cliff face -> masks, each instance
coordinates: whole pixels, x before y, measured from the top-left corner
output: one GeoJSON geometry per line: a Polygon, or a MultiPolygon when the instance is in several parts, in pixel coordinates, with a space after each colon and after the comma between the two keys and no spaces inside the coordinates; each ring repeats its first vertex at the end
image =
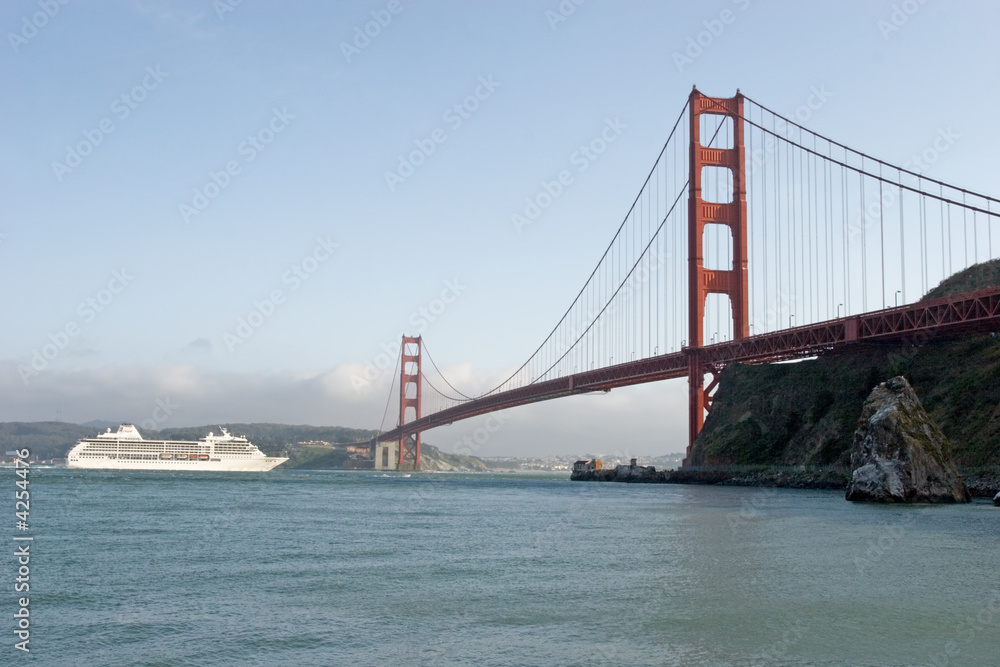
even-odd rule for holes
{"type": "Polygon", "coordinates": [[[931,419],[935,421],[953,445],[952,453],[959,467],[976,468],[1000,465],[1000,338],[986,336],[962,340],[929,342],[920,347],[857,345],[836,354],[795,363],[749,366],[734,364],[725,368],[713,406],[692,452],[692,465],[727,465],[731,464],[849,466],[851,442],[865,400],[874,387],[890,377],[906,375],[931,419]]]}
{"type": "MultiPolygon", "coordinates": [[[[997,337],[985,336],[952,341],[920,341],[920,345],[854,345],[832,355],[795,363],[748,366],[732,364],[724,370],[711,412],[691,453],[692,465],[727,465],[731,464],[849,466],[851,442],[865,399],[875,387],[892,376],[906,376],[930,417],[952,443],[955,462],[963,468],[1000,468],[1000,331],[997,337]]],[[[923,298],[930,299],[1000,285],[1000,259],[968,267],[945,280],[923,298]]]]}

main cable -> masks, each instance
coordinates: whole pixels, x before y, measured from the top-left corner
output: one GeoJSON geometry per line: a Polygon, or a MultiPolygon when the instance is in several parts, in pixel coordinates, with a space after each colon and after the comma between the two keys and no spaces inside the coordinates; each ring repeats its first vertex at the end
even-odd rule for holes
{"type": "MultiPolygon", "coordinates": [[[[381,434],[384,426],[393,392],[392,390],[395,384],[395,380],[394,378],[390,384],[389,391],[383,416],[378,430],[378,434],[381,434]]],[[[397,355],[397,359],[395,364],[392,377],[395,378],[396,375],[396,370],[399,366],[402,353],[402,345],[397,355]]]]}
{"type": "Polygon", "coordinates": [[[495,392],[515,377],[530,363],[557,331],[584,293],[611,250],[628,220],[638,200],[653,174],[671,141],[682,119],[690,104],[690,100],[687,101],[682,109],[669,135],[640,191],[614,236],[585,283],[569,307],[549,334],[527,360],[505,380],[492,389],[484,393],[480,397],[486,396],[495,392]]]}
{"type": "MultiPolygon", "coordinates": [[[[466,400],[475,400],[474,398],[467,395],[454,387],[436,365],[431,354],[430,353],[425,341],[421,340],[424,353],[425,352],[433,367],[438,373],[442,380],[454,391],[466,400]]],[[[452,399],[456,401],[460,399],[452,399]]]]}

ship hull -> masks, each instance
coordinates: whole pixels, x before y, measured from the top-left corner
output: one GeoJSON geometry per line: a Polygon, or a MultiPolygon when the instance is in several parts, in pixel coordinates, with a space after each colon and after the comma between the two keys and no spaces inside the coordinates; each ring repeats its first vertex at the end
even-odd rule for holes
{"type": "Polygon", "coordinates": [[[239,458],[214,460],[143,460],[90,458],[73,461],[67,461],[67,468],[90,469],[127,470],[153,470],[198,471],[253,472],[263,472],[268,471],[288,460],[287,458],[273,457],[262,458],[239,458]]]}
{"type": "Polygon", "coordinates": [[[123,423],[115,434],[110,429],[94,438],[81,439],[66,455],[67,467],[81,469],[128,470],[175,470],[234,472],[266,472],[289,459],[282,457],[269,457],[247,440],[245,436],[232,436],[221,426],[222,435],[217,436],[212,432],[197,441],[145,440],[133,424],[123,423]]]}

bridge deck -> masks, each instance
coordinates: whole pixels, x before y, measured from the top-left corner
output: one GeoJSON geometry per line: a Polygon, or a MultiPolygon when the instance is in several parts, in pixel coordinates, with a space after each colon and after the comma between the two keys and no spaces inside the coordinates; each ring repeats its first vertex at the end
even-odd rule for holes
{"type": "Polygon", "coordinates": [[[583,372],[482,397],[426,416],[379,435],[378,441],[397,440],[408,435],[494,411],[567,396],[687,376],[690,355],[696,354],[704,367],[720,367],[732,362],[761,363],[807,357],[845,345],[865,341],[894,341],[910,339],[917,344],[936,338],[950,338],[1000,329],[1000,287],[981,290],[754,336],[742,340],[719,343],[698,349],[686,348],[682,351],[583,372]]]}

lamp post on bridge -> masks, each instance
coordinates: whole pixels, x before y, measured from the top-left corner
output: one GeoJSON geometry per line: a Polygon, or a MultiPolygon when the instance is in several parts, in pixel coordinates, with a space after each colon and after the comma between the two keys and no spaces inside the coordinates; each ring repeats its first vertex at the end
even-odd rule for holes
{"type": "Polygon", "coordinates": [[[895,293],[895,305],[897,308],[899,304],[898,303],[899,295],[901,294],[901,290],[897,290],[895,293]]]}

